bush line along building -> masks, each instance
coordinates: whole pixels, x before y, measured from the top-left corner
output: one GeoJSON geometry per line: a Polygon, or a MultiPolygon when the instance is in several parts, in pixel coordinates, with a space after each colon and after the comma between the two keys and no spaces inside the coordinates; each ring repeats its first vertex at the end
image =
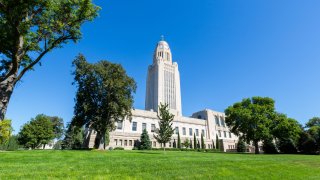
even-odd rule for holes
{"type": "MultiPolygon", "coordinates": [[[[175,131],[171,141],[165,145],[169,148],[173,146],[173,142],[177,142],[178,132],[180,133],[181,142],[183,142],[187,139],[193,143],[193,136],[196,135],[196,139],[200,142],[201,134],[205,135],[204,136],[205,147],[209,149],[216,143],[216,137],[218,137],[220,144],[220,149],[224,151],[235,151],[238,137],[231,133],[225,123],[225,114],[208,109],[193,113],[191,117],[183,117],[182,114],[180,84],[180,77],[177,63],[172,61],[172,56],[170,48],[167,42],[162,39],[162,40],[157,43],[153,57],[153,64],[149,66],[146,85],[146,91],[145,110],[132,110],[132,120],[130,121],[127,119],[122,122],[117,122],[115,131],[110,132],[110,141],[108,147],[122,147],[125,149],[133,149],[135,141],[140,139],[140,135],[145,128],[149,135],[153,148],[159,148],[162,146],[152,137],[158,127],[158,121],[157,114],[159,103],[168,104],[171,113],[175,115],[173,123],[173,127],[175,131]]],[[[88,144],[89,148],[93,148],[96,134],[93,130],[87,132],[87,135],[90,139],[88,144]]]]}

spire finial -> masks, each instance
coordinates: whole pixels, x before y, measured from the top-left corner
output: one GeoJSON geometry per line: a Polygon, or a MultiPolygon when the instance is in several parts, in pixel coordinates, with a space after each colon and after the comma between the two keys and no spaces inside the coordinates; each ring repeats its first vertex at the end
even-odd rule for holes
{"type": "Polygon", "coordinates": [[[164,41],[164,35],[161,35],[161,41],[164,41]]]}

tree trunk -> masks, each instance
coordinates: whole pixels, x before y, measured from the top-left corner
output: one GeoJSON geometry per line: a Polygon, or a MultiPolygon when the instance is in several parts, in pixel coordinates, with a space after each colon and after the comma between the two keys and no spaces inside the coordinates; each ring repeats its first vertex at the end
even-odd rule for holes
{"type": "Polygon", "coordinates": [[[7,109],[9,102],[11,96],[15,85],[15,74],[14,74],[5,79],[4,81],[0,82],[0,121],[3,120],[4,120],[7,109]]]}
{"type": "Polygon", "coordinates": [[[100,135],[100,137],[98,149],[101,150],[105,150],[105,143],[106,139],[105,138],[106,130],[102,131],[104,132],[99,133],[100,135]]]}
{"type": "Polygon", "coordinates": [[[255,154],[259,154],[259,148],[258,141],[254,141],[255,150],[255,154]]]}

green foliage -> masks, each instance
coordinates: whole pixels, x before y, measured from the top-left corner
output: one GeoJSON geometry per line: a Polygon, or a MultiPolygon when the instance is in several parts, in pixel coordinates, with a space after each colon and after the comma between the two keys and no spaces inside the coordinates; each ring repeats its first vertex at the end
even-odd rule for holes
{"type": "Polygon", "coordinates": [[[60,139],[62,137],[64,130],[64,126],[63,119],[59,117],[55,116],[51,117],[49,115],[49,118],[52,123],[55,136],[55,138],[60,139]]]}
{"type": "Polygon", "coordinates": [[[201,132],[201,149],[205,149],[205,144],[203,134],[201,132]]]}
{"type": "Polygon", "coordinates": [[[315,117],[311,119],[306,123],[306,128],[301,134],[299,139],[298,148],[302,153],[309,154],[319,154],[320,152],[320,119],[319,117],[315,117]]]}
{"type": "Polygon", "coordinates": [[[25,73],[33,69],[36,64],[41,65],[41,60],[46,54],[54,49],[59,48],[71,41],[76,42],[81,38],[81,33],[80,28],[84,22],[93,20],[97,15],[97,13],[100,8],[94,5],[91,0],[21,0],[17,1],[13,0],[0,0],[0,55],[1,53],[0,62],[0,120],[3,120],[10,97],[17,82],[21,80],[25,73]]]}
{"type": "Polygon", "coordinates": [[[178,133],[178,137],[177,148],[181,149],[182,148],[181,144],[180,133],[178,133]]]}
{"type": "Polygon", "coordinates": [[[17,135],[13,135],[4,143],[0,144],[0,150],[13,151],[18,150],[20,146],[19,147],[18,137],[17,135]]]}
{"type": "Polygon", "coordinates": [[[124,120],[131,117],[131,111],[133,104],[133,94],[136,89],[136,84],[134,80],[126,74],[126,72],[120,64],[115,64],[104,60],[93,64],[88,63],[83,55],[80,55],[72,62],[75,67],[74,76],[74,82],[77,86],[76,103],[74,110],[75,117],[74,118],[74,124],[80,127],[81,126],[85,125],[97,131],[95,148],[105,149],[105,136],[107,130],[112,131],[115,129],[115,122],[124,120]]]}
{"type": "Polygon", "coordinates": [[[169,112],[168,104],[164,104],[164,105],[160,103],[159,110],[157,116],[159,119],[159,128],[156,132],[154,136],[154,137],[157,141],[158,142],[164,145],[163,147],[165,151],[165,144],[170,141],[172,136],[174,132],[174,130],[172,127],[172,122],[174,118],[174,115],[169,112]]]}
{"type": "Polygon", "coordinates": [[[218,135],[216,135],[216,147],[215,145],[216,149],[219,149],[220,151],[220,142],[218,138],[218,135]]]}
{"type": "Polygon", "coordinates": [[[270,136],[270,128],[275,117],[274,100],[270,98],[266,97],[254,97],[250,98],[244,99],[240,102],[235,103],[234,105],[230,106],[225,110],[226,118],[226,123],[230,129],[231,132],[238,136],[242,136],[245,141],[253,141],[255,146],[256,152],[254,153],[259,154],[258,142],[270,136]]]}
{"type": "Polygon", "coordinates": [[[34,149],[40,146],[40,145],[44,145],[48,144],[51,140],[53,140],[55,136],[52,122],[51,122],[49,117],[45,115],[41,114],[39,115],[38,115],[29,122],[24,125],[21,130],[19,134],[19,143],[25,147],[34,149]]]}
{"type": "Polygon", "coordinates": [[[293,140],[292,139],[288,139],[280,138],[282,139],[277,139],[276,143],[277,147],[281,153],[292,154],[297,153],[297,148],[293,140]]]}
{"type": "Polygon", "coordinates": [[[7,143],[7,141],[8,141],[10,137],[12,132],[11,121],[11,120],[6,119],[1,121],[0,119],[0,145],[3,144],[7,143]]]}
{"type": "Polygon", "coordinates": [[[146,129],[144,129],[142,135],[141,133],[140,142],[141,142],[139,148],[141,150],[150,150],[151,148],[151,143],[148,133],[146,129]]]}
{"type": "Polygon", "coordinates": [[[240,137],[238,142],[237,145],[237,152],[246,152],[246,145],[243,139],[240,137]]]}
{"type": "Polygon", "coordinates": [[[265,154],[275,154],[279,152],[277,151],[275,143],[274,143],[272,138],[268,138],[263,141],[263,145],[262,147],[265,154]]]}
{"type": "Polygon", "coordinates": [[[186,140],[182,143],[181,144],[183,147],[188,148],[189,148],[191,143],[190,144],[189,139],[184,139],[186,140]]]}
{"type": "Polygon", "coordinates": [[[310,128],[316,126],[320,127],[320,117],[315,117],[311,118],[306,124],[306,127],[310,128]]]}
{"type": "Polygon", "coordinates": [[[124,150],[124,148],[122,147],[116,147],[112,150],[124,150]]]}
{"type": "Polygon", "coordinates": [[[193,144],[193,148],[196,149],[197,149],[197,142],[196,137],[194,132],[193,144]]]}
{"type": "Polygon", "coordinates": [[[81,149],[84,141],[84,139],[83,134],[84,136],[83,128],[81,128],[72,124],[73,123],[69,123],[67,126],[67,129],[65,133],[65,136],[62,142],[61,147],[63,149],[81,149]]]}
{"type": "Polygon", "coordinates": [[[314,154],[316,153],[318,149],[317,147],[317,143],[313,137],[307,132],[302,132],[299,139],[298,148],[301,153],[308,154],[314,154]]]}
{"type": "Polygon", "coordinates": [[[291,118],[287,118],[287,116],[283,114],[277,114],[275,120],[274,118],[273,124],[271,127],[271,134],[272,134],[274,138],[281,139],[287,139],[285,140],[291,139],[291,141],[295,144],[296,144],[299,138],[299,136],[302,131],[301,125],[295,120],[291,118]]]}

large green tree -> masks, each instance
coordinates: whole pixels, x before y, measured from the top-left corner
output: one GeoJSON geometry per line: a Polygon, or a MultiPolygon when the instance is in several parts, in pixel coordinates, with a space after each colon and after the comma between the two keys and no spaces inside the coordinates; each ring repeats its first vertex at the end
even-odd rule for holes
{"type": "Polygon", "coordinates": [[[18,139],[21,145],[22,145],[27,148],[31,148],[34,149],[40,146],[42,144],[44,148],[46,144],[47,144],[52,140],[53,140],[55,136],[52,122],[51,122],[49,117],[45,115],[41,114],[39,115],[38,115],[29,122],[24,125],[19,133],[19,137],[18,139]]]}
{"type": "Polygon", "coordinates": [[[0,0],[0,120],[3,120],[5,115],[10,98],[16,84],[28,71],[33,70],[35,65],[40,64],[44,56],[53,49],[60,48],[65,44],[71,41],[76,42],[81,38],[81,34],[80,30],[81,26],[84,22],[93,20],[97,15],[99,8],[92,3],[91,0],[0,0]]]}
{"type": "Polygon", "coordinates": [[[259,155],[259,147],[258,142],[270,136],[270,127],[276,115],[275,110],[274,104],[274,100],[270,98],[266,97],[254,97],[250,98],[244,99],[240,102],[235,103],[234,105],[230,106],[225,110],[226,118],[226,123],[230,129],[231,132],[239,136],[243,137],[245,141],[252,141],[255,147],[255,153],[259,155]]]}
{"type": "Polygon", "coordinates": [[[174,119],[174,115],[169,112],[169,109],[168,104],[164,104],[164,105],[160,103],[159,110],[157,116],[159,120],[159,128],[156,132],[154,136],[154,137],[157,141],[163,145],[164,151],[165,151],[166,142],[167,144],[171,139],[172,136],[174,132],[174,130],[172,127],[172,122],[174,119]]]}
{"type": "Polygon", "coordinates": [[[74,109],[74,124],[80,127],[84,125],[93,129],[97,132],[95,148],[105,149],[106,143],[105,139],[107,130],[111,131],[115,129],[115,122],[131,118],[131,112],[133,104],[133,94],[136,90],[136,84],[134,80],[126,74],[126,72],[120,64],[115,64],[104,60],[93,64],[88,63],[83,55],[80,55],[72,62],[75,67],[74,73],[74,83],[77,87],[76,102],[74,109]]]}

